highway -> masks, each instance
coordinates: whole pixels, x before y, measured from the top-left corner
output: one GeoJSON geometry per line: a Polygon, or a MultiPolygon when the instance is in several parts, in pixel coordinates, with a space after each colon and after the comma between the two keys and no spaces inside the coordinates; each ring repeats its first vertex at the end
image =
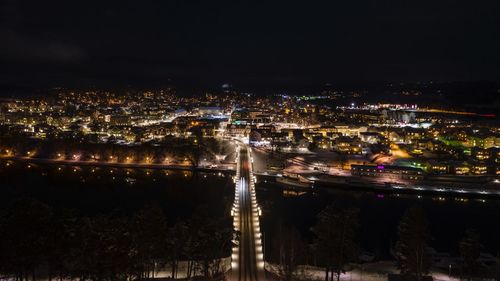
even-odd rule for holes
{"type": "Polygon", "coordinates": [[[259,219],[259,208],[256,201],[251,163],[249,157],[248,149],[244,147],[239,149],[235,194],[235,199],[232,212],[234,221],[235,232],[240,234],[235,238],[235,246],[233,247],[231,280],[243,280],[248,281],[265,280],[263,256],[259,219]]]}

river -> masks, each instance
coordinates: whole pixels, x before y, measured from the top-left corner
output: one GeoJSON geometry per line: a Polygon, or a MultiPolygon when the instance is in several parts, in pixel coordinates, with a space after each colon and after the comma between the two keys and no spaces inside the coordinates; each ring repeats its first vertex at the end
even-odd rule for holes
{"type": "MultiPolygon", "coordinates": [[[[420,205],[425,211],[429,225],[432,239],[429,245],[439,252],[445,252],[453,255],[458,253],[458,244],[466,229],[473,228],[479,231],[484,251],[494,255],[500,252],[500,199],[478,199],[455,197],[444,197],[390,193],[384,194],[356,189],[346,190],[331,188],[317,189],[313,192],[307,192],[300,195],[284,195],[281,184],[259,182],[257,186],[258,201],[264,206],[263,229],[268,240],[278,239],[275,229],[280,221],[299,230],[306,241],[311,241],[312,235],[310,229],[314,226],[317,214],[329,204],[333,204],[339,207],[347,207],[358,208],[360,212],[359,244],[362,250],[372,253],[378,258],[383,259],[390,258],[390,249],[398,239],[397,228],[400,220],[405,210],[414,205],[420,205]]],[[[273,247],[268,241],[267,247],[273,247]]]]}
{"type": "MultiPolygon", "coordinates": [[[[183,171],[93,167],[89,166],[44,165],[22,162],[0,161],[0,206],[5,207],[18,198],[33,197],[55,208],[63,208],[74,209],[82,215],[95,215],[101,213],[122,212],[129,214],[151,203],[161,206],[165,211],[170,222],[180,219],[189,218],[196,208],[203,205],[208,206],[214,216],[223,216],[229,211],[228,206],[233,201],[234,187],[232,175],[228,173],[214,173],[183,171]]],[[[480,233],[484,252],[497,254],[500,250],[500,199],[471,199],[456,197],[444,197],[422,196],[392,193],[381,194],[360,190],[320,189],[297,196],[285,196],[282,191],[282,185],[260,182],[257,185],[258,202],[263,206],[262,228],[266,236],[266,247],[270,247],[271,241],[280,238],[275,235],[275,227],[281,221],[299,230],[305,240],[310,242],[312,238],[311,228],[315,223],[316,216],[327,204],[334,204],[340,207],[354,207],[360,209],[360,223],[359,240],[361,248],[381,259],[389,258],[389,249],[397,240],[397,227],[400,219],[406,209],[416,204],[421,205],[425,211],[430,224],[430,230],[432,237],[431,246],[438,251],[454,254],[458,251],[458,243],[467,228],[476,228],[480,233]]]]}

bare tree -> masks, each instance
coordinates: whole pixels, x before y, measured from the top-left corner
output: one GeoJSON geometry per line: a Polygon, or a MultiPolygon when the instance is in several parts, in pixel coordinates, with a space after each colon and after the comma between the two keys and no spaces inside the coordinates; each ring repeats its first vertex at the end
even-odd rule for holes
{"type": "Polygon", "coordinates": [[[302,240],[299,232],[294,228],[281,224],[280,223],[277,233],[280,239],[275,239],[275,244],[273,248],[273,261],[277,263],[278,267],[278,274],[281,280],[287,281],[296,280],[298,276],[298,267],[306,253],[306,248],[302,240]]]}
{"type": "Polygon", "coordinates": [[[320,259],[325,267],[325,281],[333,280],[334,274],[338,281],[347,264],[356,258],[358,250],[358,246],[356,242],[356,232],[358,225],[358,215],[359,211],[356,209],[343,209],[337,208],[329,206],[318,215],[318,223],[314,226],[313,231],[317,237],[315,246],[320,259]]]}
{"type": "Polygon", "coordinates": [[[470,281],[474,275],[478,273],[480,265],[478,260],[480,256],[480,249],[481,247],[480,242],[480,238],[479,234],[476,230],[472,229],[466,230],[464,238],[460,241],[459,246],[460,253],[462,260],[462,271],[466,276],[468,281],[470,281]]]}
{"type": "Polygon", "coordinates": [[[401,220],[398,228],[399,240],[396,245],[396,255],[402,274],[406,275],[417,281],[421,281],[424,275],[427,274],[431,265],[431,261],[427,249],[430,236],[428,229],[428,224],[423,209],[415,206],[408,209],[401,220]]]}

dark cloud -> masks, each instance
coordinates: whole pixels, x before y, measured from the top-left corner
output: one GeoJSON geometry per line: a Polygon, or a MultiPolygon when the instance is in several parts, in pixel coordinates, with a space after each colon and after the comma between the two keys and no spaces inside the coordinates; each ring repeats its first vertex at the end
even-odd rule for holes
{"type": "Polygon", "coordinates": [[[4,44],[0,52],[0,59],[7,65],[0,72],[0,78],[6,80],[65,84],[99,82],[105,81],[113,84],[160,84],[171,79],[199,85],[218,85],[225,81],[235,85],[257,85],[278,87],[288,84],[310,85],[331,82],[454,80],[500,80],[500,18],[497,14],[500,9],[500,1],[489,0],[479,1],[454,0],[390,1],[385,0],[355,1],[196,1],[189,0],[151,1],[110,0],[106,1],[61,1],[10,0],[0,5],[0,35],[4,44]]]}
{"type": "Polygon", "coordinates": [[[8,30],[0,30],[0,36],[6,43],[2,49],[0,49],[0,59],[4,61],[23,62],[28,62],[35,63],[40,62],[47,63],[66,63],[79,61],[85,58],[85,52],[79,47],[54,40],[48,40],[31,37],[8,30]]]}

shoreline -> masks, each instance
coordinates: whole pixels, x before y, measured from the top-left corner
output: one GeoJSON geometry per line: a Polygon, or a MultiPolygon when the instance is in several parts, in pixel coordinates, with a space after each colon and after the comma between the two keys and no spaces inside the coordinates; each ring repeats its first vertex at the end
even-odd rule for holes
{"type": "Polygon", "coordinates": [[[103,167],[126,168],[146,169],[169,170],[199,171],[204,172],[214,172],[235,173],[235,168],[223,168],[219,167],[215,168],[203,167],[198,166],[198,167],[178,165],[155,164],[153,163],[148,164],[134,163],[103,162],[93,161],[60,160],[54,159],[40,158],[18,157],[11,157],[0,157],[0,160],[8,160],[15,161],[32,163],[37,164],[49,164],[71,166],[94,166],[103,167]]]}
{"type": "Polygon", "coordinates": [[[466,198],[476,198],[480,199],[495,198],[500,198],[500,188],[472,188],[468,187],[458,188],[453,188],[448,186],[434,185],[427,183],[416,183],[409,185],[405,185],[394,183],[383,184],[376,182],[372,182],[365,180],[361,180],[358,178],[343,176],[329,176],[326,178],[320,178],[309,183],[301,182],[299,180],[288,177],[281,177],[277,175],[259,173],[257,176],[263,179],[271,179],[280,185],[286,186],[291,189],[299,191],[311,191],[315,189],[322,189],[327,191],[331,189],[348,190],[358,190],[396,194],[400,193],[420,195],[433,195],[449,197],[458,196],[466,198]],[[275,179],[279,177],[285,179],[280,181],[275,179]]]}
{"type": "MultiPolygon", "coordinates": [[[[293,178],[287,177],[281,177],[287,181],[275,181],[279,176],[274,174],[256,173],[256,176],[263,178],[273,179],[276,183],[298,191],[307,191],[318,188],[328,191],[329,189],[350,190],[358,190],[387,193],[400,193],[420,195],[438,195],[450,197],[459,195],[461,197],[485,199],[490,198],[500,198],[500,189],[494,189],[490,188],[486,189],[472,188],[453,188],[445,186],[431,185],[428,183],[416,183],[412,185],[400,185],[396,183],[382,184],[345,176],[331,176],[321,178],[309,183],[301,182],[293,178]]],[[[234,164],[228,164],[224,167],[209,168],[209,167],[158,164],[105,162],[89,161],[61,160],[55,159],[5,156],[1,156],[0,160],[8,160],[28,163],[41,164],[47,164],[71,166],[78,166],[124,168],[166,170],[193,171],[208,172],[214,173],[219,172],[234,174],[235,170],[234,164]]]]}

